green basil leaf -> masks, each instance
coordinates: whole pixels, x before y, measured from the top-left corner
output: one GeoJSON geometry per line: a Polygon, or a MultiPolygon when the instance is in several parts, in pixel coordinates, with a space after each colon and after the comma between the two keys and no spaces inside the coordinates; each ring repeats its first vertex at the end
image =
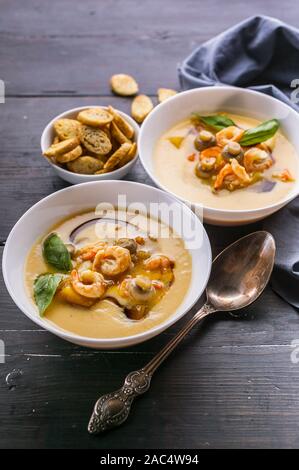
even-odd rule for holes
{"type": "Polygon", "coordinates": [[[228,116],[224,115],[219,115],[201,116],[201,115],[197,113],[193,113],[193,116],[197,119],[201,121],[206,125],[211,128],[216,130],[219,131],[227,127],[236,125],[228,116]]]}
{"type": "Polygon", "coordinates": [[[45,240],[43,244],[43,254],[46,261],[51,265],[60,271],[67,272],[72,269],[72,264],[70,255],[65,245],[57,234],[51,233],[45,240]]]}
{"type": "Polygon", "coordinates": [[[61,281],[65,276],[61,274],[54,274],[48,273],[46,274],[42,274],[37,277],[34,283],[34,298],[39,310],[40,316],[42,316],[50,304],[61,281]]]}
{"type": "Polygon", "coordinates": [[[240,145],[248,146],[260,143],[265,141],[269,139],[274,136],[278,129],[280,125],[278,119],[274,119],[263,122],[255,128],[251,128],[245,131],[243,135],[241,140],[239,141],[240,145]]]}

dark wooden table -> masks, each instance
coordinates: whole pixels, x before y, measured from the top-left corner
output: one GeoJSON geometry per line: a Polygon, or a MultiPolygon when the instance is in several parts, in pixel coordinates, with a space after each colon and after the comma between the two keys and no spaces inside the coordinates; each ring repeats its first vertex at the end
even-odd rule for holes
{"type": "MultiPolygon", "coordinates": [[[[208,448],[299,447],[299,366],[291,362],[291,341],[299,337],[299,320],[297,312],[285,303],[268,288],[261,299],[247,310],[243,320],[232,320],[221,314],[215,319],[208,320],[201,329],[194,332],[160,370],[152,382],[151,390],[138,402],[126,426],[99,438],[89,436],[85,429],[95,399],[101,394],[116,389],[129,371],[139,368],[157,352],[182,324],[184,320],[158,337],[139,346],[120,351],[94,351],[72,345],[35,326],[14,305],[1,281],[0,314],[0,339],[4,340],[6,349],[5,364],[0,364],[0,448],[13,448],[208,448]]],[[[299,19],[299,2],[276,0],[230,1],[227,5],[221,0],[145,0],[84,0],[18,1],[2,0],[0,20],[0,77],[6,83],[6,104],[0,104],[0,166],[0,229],[1,253],[8,234],[13,225],[28,208],[45,196],[66,186],[53,172],[41,156],[39,141],[43,127],[52,117],[71,107],[92,104],[111,104],[128,112],[131,100],[112,97],[107,80],[113,73],[128,72],[137,78],[142,92],[155,96],[158,86],[178,88],[176,66],[195,46],[250,15],[260,13],[274,15],[295,25],[299,19]]],[[[244,234],[262,227],[262,223],[240,228],[207,227],[214,253],[244,234]]],[[[128,179],[151,183],[139,163],[128,179]]]]}

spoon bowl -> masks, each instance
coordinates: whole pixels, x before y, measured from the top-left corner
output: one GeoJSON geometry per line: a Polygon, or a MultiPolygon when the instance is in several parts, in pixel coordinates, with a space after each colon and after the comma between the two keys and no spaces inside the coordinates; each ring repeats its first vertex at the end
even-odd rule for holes
{"type": "Polygon", "coordinates": [[[271,234],[265,231],[257,231],[238,240],[223,251],[213,261],[211,274],[206,292],[207,298],[207,302],[217,310],[226,311],[238,310],[247,306],[257,299],[268,283],[273,267],[275,255],[275,242],[271,234]]]}

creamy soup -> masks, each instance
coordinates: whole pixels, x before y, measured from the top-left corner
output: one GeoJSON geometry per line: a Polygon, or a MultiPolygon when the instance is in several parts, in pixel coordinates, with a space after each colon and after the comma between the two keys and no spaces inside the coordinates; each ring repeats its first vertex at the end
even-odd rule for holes
{"type": "MultiPolygon", "coordinates": [[[[157,220],[148,218],[144,215],[119,211],[116,224],[112,219],[114,215],[108,211],[103,219],[86,224],[86,222],[96,218],[94,210],[76,215],[63,221],[53,228],[50,233],[57,237],[71,253],[71,273],[65,273],[50,304],[43,313],[45,319],[63,329],[82,336],[97,338],[108,338],[123,337],[143,332],[163,322],[172,315],[182,302],[190,284],[192,265],[191,257],[183,242],[169,227],[157,220]],[[87,270],[96,269],[98,277],[102,276],[106,285],[100,299],[83,298],[81,290],[70,292],[72,276],[77,269],[77,275],[82,276],[82,266],[87,270]],[[127,298],[122,296],[121,286],[138,278],[139,282],[137,287],[142,296],[152,288],[154,297],[143,312],[140,319],[132,319],[126,314],[127,298]],[[130,258],[130,264],[119,268],[123,271],[116,276],[113,271],[115,259],[99,255],[99,245],[104,253],[117,245],[120,252],[130,258]],[[134,241],[134,251],[130,246],[122,244],[124,239],[134,241]],[[88,247],[96,247],[96,255],[99,259],[95,268],[96,259],[88,247]],[[71,303],[72,297],[75,302],[82,300],[84,305],[71,303]]],[[[45,239],[50,240],[47,235],[33,246],[28,256],[25,268],[25,281],[28,292],[34,303],[35,281],[39,275],[56,273],[60,270],[45,261],[45,239]]],[[[91,293],[91,282],[87,281],[83,287],[91,293]]]]}
{"type": "MultiPolygon", "coordinates": [[[[240,187],[230,185],[215,187],[215,181],[218,175],[216,171],[212,172],[209,181],[199,177],[196,173],[202,152],[195,148],[194,143],[199,131],[200,126],[195,125],[192,118],[179,123],[161,136],[155,147],[154,154],[154,170],[158,179],[163,186],[183,199],[212,208],[236,210],[260,208],[276,202],[287,196],[294,187],[294,182],[298,176],[298,157],[293,146],[282,133],[278,130],[273,138],[263,144],[259,144],[255,146],[244,146],[241,150],[248,158],[253,147],[260,147],[257,151],[262,153],[262,158],[267,158],[267,151],[271,160],[271,166],[267,167],[261,172],[256,172],[245,167],[247,171],[245,183],[240,187]]],[[[236,115],[226,114],[228,118],[232,120],[236,126],[242,130],[253,128],[261,124],[258,120],[236,115]]],[[[220,141],[219,155],[223,152],[224,146],[220,141]]],[[[222,162],[222,167],[232,160],[227,159],[222,162]]],[[[216,140],[213,145],[218,146],[220,140],[216,140]]],[[[239,169],[245,170],[234,160],[239,169]]],[[[210,163],[214,159],[205,159],[210,163]]],[[[212,152],[206,154],[213,157],[212,152]]],[[[217,137],[217,131],[214,131],[215,137],[217,137]]],[[[243,165],[244,156],[240,164],[243,165]]],[[[232,178],[231,173],[227,178],[232,178]]],[[[232,140],[238,141],[238,137],[232,140]]],[[[204,171],[204,176],[208,173],[204,171]]],[[[226,139],[225,144],[229,143],[226,139]]],[[[234,142],[233,146],[237,147],[234,142]]]]}

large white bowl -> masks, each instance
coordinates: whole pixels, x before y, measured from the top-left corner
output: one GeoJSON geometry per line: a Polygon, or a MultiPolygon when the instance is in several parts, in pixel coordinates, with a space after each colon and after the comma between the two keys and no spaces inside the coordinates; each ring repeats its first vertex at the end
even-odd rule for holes
{"type": "MultiPolygon", "coordinates": [[[[11,231],[6,242],[3,255],[3,273],[6,286],[11,297],[21,311],[37,324],[64,339],[80,345],[101,349],[118,348],[140,343],[160,333],[178,320],[192,307],[204,290],[209,277],[211,265],[211,253],[210,244],[206,233],[200,221],[187,206],[167,193],[152,187],[141,184],[123,181],[106,181],[102,182],[93,182],[69,187],[44,198],[25,213],[16,224],[11,231]],[[165,322],[140,334],[121,338],[103,339],[83,337],[63,330],[43,317],[39,316],[36,308],[25,289],[24,282],[24,267],[26,258],[30,249],[39,237],[47,233],[55,223],[68,216],[80,211],[89,210],[103,202],[118,206],[118,194],[126,195],[127,205],[134,203],[141,203],[145,205],[147,213],[153,214],[151,203],[162,203],[165,207],[173,205],[180,216],[173,218],[171,225],[178,234],[184,236],[185,240],[190,239],[193,233],[200,234],[196,246],[189,250],[192,257],[192,277],[189,289],[182,303],[165,322]],[[192,222],[192,227],[186,231],[187,223],[192,222]]],[[[159,218],[167,223],[167,211],[162,211],[159,218]]]]}
{"type": "MultiPolygon", "coordinates": [[[[299,156],[299,115],[291,108],[282,102],[264,94],[254,91],[235,87],[215,86],[189,90],[178,94],[157,106],[146,119],[141,128],[138,141],[139,155],[144,168],[156,184],[163,189],[171,193],[160,181],[154,170],[153,154],[155,145],[160,136],[180,121],[189,117],[193,112],[214,113],[222,110],[262,120],[273,118],[279,119],[282,131],[294,146],[299,156]]],[[[235,225],[249,223],[262,219],[278,210],[299,194],[299,181],[297,180],[291,192],[285,197],[277,202],[259,209],[247,210],[229,210],[217,209],[206,206],[203,207],[203,215],[206,222],[218,225],[235,225]]]]}
{"type": "MultiPolygon", "coordinates": [[[[132,160],[122,167],[110,172],[97,175],[88,175],[80,174],[69,171],[54,163],[50,159],[46,159],[58,176],[72,184],[78,184],[86,182],[121,179],[131,170],[137,161],[138,157],[138,148],[136,154],[132,160]]],[[[41,146],[42,154],[52,144],[55,135],[54,124],[58,119],[65,118],[70,118],[74,119],[78,114],[81,111],[88,108],[95,108],[100,106],[98,105],[85,106],[74,108],[66,111],[57,116],[50,121],[44,129],[41,138],[41,146]]],[[[120,110],[116,110],[134,129],[135,132],[134,137],[134,141],[137,142],[139,134],[139,126],[130,116],[120,110]]],[[[107,109],[106,105],[101,107],[107,109]]]]}

